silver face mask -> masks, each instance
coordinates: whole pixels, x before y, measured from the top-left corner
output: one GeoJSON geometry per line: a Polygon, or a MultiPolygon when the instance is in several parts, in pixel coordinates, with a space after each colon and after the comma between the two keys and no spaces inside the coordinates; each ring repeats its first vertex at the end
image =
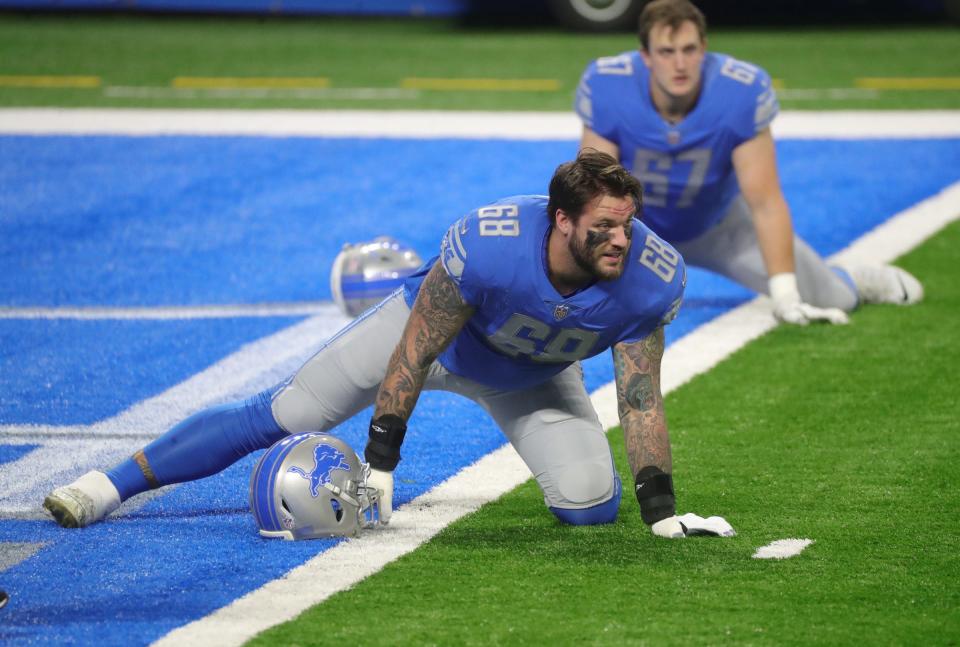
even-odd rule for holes
{"type": "Polygon", "coordinates": [[[367,486],[369,468],[347,444],[333,436],[318,431],[289,436],[270,447],[259,460],[251,476],[250,489],[250,505],[261,535],[270,538],[281,537],[288,540],[341,536],[357,536],[363,528],[377,525],[379,490],[367,486]]]}
{"type": "Polygon", "coordinates": [[[414,250],[392,238],[383,236],[368,242],[345,245],[334,261],[331,276],[331,289],[335,302],[347,315],[354,317],[382,300],[403,284],[404,279],[415,272],[424,262],[414,250]]]}

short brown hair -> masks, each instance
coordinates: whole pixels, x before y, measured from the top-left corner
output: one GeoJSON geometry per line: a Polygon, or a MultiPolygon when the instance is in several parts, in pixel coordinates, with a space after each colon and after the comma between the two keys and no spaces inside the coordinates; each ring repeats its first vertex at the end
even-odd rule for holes
{"type": "Polygon", "coordinates": [[[658,24],[665,24],[674,32],[686,21],[692,22],[697,28],[702,42],[706,35],[706,20],[704,15],[690,0],[654,0],[644,6],[639,18],[638,36],[643,49],[649,52],[649,35],[654,26],[658,24]]]}
{"type": "Polygon", "coordinates": [[[633,176],[610,155],[591,148],[586,148],[580,151],[575,160],[561,164],[556,170],[549,187],[548,213],[552,222],[556,225],[556,212],[562,209],[575,223],[582,213],[586,205],[601,195],[609,195],[615,197],[628,197],[632,199],[639,215],[642,203],[642,187],[639,181],[633,176]]]}

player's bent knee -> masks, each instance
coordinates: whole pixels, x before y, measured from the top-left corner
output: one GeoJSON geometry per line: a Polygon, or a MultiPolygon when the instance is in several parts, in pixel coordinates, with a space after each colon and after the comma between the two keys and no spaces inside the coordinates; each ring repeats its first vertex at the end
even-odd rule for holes
{"type": "Polygon", "coordinates": [[[604,456],[591,461],[579,461],[560,467],[555,467],[551,473],[557,496],[548,496],[548,500],[551,505],[564,508],[583,508],[606,501],[612,496],[618,487],[615,481],[616,475],[611,458],[604,456]]]}
{"type": "Polygon", "coordinates": [[[576,509],[550,506],[550,510],[560,521],[572,525],[595,525],[613,523],[617,516],[622,493],[621,483],[619,477],[615,476],[614,492],[610,498],[603,502],[589,507],[576,509]]]}

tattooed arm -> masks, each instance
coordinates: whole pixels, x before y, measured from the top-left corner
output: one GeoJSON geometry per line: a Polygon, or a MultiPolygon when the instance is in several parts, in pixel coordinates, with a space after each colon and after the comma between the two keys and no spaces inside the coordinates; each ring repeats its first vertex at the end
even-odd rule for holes
{"type": "Polygon", "coordinates": [[[677,518],[673,484],[671,450],[660,385],[660,370],[664,347],[664,333],[661,325],[645,338],[637,342],[616,344],[613,348],[619,414],[625,437],[626,449],[634,480],[635,493],[641,510],[641,517],[655,535],[670,538],[685,537],[685,530],[677,518]]]}
{"type": "Polygon", "coordinates": [[[370,426],[365,458],[371,468],[366,486],[378,489],[378,515],[380,523],[388,524],[392,515],[393,471],[401,459],[400,450],[406,431],[406,424],[416,404],[431,364],[460,331],[473,312],[473,308],[464,302],[458,288],[438,260],[431,269],[422,284],[400,340],[390,359],[375,401],[375,411],[370,426]]]}
{"type": "Polygon", "coordinates": [[[365,458],[371,469],[366,485],[379,491],[377,512],[380,523],[388,524],[392,516],[393,472],[401,458],[400,451],[406,431],[406,424],[416,404],[431,364],[460,331],[473,312],[473,308],[464,302],[459,289],[438,260],[431,269],[422,284],[399,342],[390,359],[375,401],[375,412],[370,424],[368,440],[365,451],[365,458]]]}
{"type": "Polygon", "coordinates": [[[397,416],[405,423],[411,415],[423,386],[430,365],[459,332],[473,312],[473,308],[463,302],[459,289],[447,274],[441,263],[437,262],[429,272],[422,285],[399,343],[389,361],[385,377],[376,396],[374,419],[389,415],[397,416]]]}
{"type": "Polygon", "coordinates": [[[625,438],[626,448],[632,474],[637,475],[644,467],[653,466],[668,474],[672,472],[671,450],[660,385],[660,369],[664,346],[664,328],[659,327],[644,339],[633,343],[619,343],[612,348],[614,360],[619,415],[625,438]]]}

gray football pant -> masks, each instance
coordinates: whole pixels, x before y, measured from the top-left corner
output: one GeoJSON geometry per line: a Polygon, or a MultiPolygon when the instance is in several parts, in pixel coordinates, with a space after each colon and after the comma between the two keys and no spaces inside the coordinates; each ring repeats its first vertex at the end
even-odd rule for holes
{"type": "MultiPolygon", "coordinates": [[[[434,361],[429,371],[424,389],[449,391],[473,399],[490,414],[534,475],[542,490],[548,507],[582,510],[608,501],[614,494],[614,468],[611,450],[584,385],[580,365],[574,364],[546,382],[531,388],[515,391],[492,388],[453,374],[434,361]]],[[[273,417],[287,432],[327,431],[373,403],[391,355],[398,343],[410,311],[399,291],[354,322],[327,342],[274,396],[272,405],[273,417]]],[[[455,434],[460,430],[451,428],[429,432],[455,434]]]]}
{"type": "MultiPolygon", "coordinates": [[[[758,293],[769,294],[767,273],[760,250],[750,211],[742,196],[737,196],[720,222],[698,237],[689,241],[674,244],[688,265],[700,267],[720,274],[758,293]]],[[[801,297],[805,302],[818,307],[837,307],[849,312],[858,305],[858,295],[852,283],[847,281],[804,241],[795,235],[794,240],[795,272],[801,297]]]]}

